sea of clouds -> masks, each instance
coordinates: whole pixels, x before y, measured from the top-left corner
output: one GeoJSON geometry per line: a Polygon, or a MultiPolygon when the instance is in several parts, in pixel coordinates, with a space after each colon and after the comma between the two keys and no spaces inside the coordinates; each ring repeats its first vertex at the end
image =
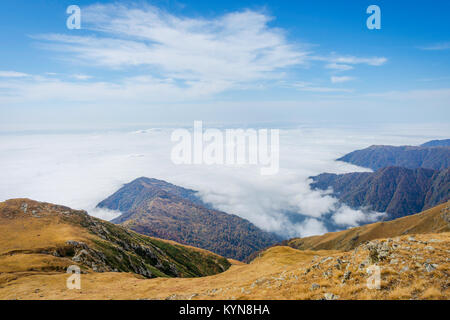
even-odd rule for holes
{"type": "Polygon", "coordinates": [[[247,219],[262,229],[274,232],[286,238],[298,236],[303,237],[327,232],[331,223],[342,229],[377,220],[384,214],[354,210],[340,203],[327,192],[310,190],[309,177],[325,172],[340,173],[369,170],[334,160],[339,157],[356,149],[364,148],[374,144],[417,145],[432,139],[449,138],[449,128],[436,126],[388,126],[368,128],[334,128],[301,126],[280,129],[280,172],[273,176],[261,176],[259,166],[246,166],[236,167],[196,165],[174,165],[170,157],[173,144],[169,139],[173,128],[156,128],[143,130],[86,132],[82,133],[0,133],[0,201],[13,198],[29,198],[86,210],[92,215],[109,220],[121,213],[94,208],[98,203],[119,189],[123,184],[142,176],[160,179],[198,191],[201,198],[218,209],[247,219]]]}

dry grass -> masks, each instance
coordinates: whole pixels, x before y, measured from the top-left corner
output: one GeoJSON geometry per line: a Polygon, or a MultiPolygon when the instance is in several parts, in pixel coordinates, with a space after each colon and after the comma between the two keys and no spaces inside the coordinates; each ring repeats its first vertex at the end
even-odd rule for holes
{"type": "Polygon", "coordinates": [[[402,247],[394,250],[388,259],[377,264],[381,267],[381,290],[371,290],[366,287],[367,275],[365,269],[358,266],[367,259],[369,252],[361,246],[357,251],[342,252],[334,251],[301,251],[286,247],[273,247],[249,265],[233,265],[228,271],[211,277],[188,279],[141,279],[131,274],[115,273],[90,273],[82,276],[82,290],[69,290],[65,288],[66,274],[29,274],[11,279],[0,278],[0,299],[7,299],[293,299],[323,299],[326,293],[332,293],[342,299],[446,299],[450,298],[448,286],[449,263],[447,259],[450,242],[450,233],[417,235],[414,242],[408,240],[408,235],[391,242],[402,247]],[[438,265],[437,269],[427,273],[423,265],[427,260],[438,265]],[[351,271],[351,276],[343,283],[342,279],[346,271],[351,271]],[[435,248],[432,252],[424,248],[431,245],[435,248]],[[321,286],[315,290],[311,288],[313,283],[321,286]],[[341,266],[336,268],[338,258],[342,261],[341,266]],[[401,272],[407,266],[409,270],[401,272]]]}
{"type": "Polygon", "coordinates": [[[450,232],[450,224],[443,220],[442,215],[442,211],[450,208],[450,201],[425,211],[421,213],[412,215],[386,222],[380,222],[362,226],[339,232],[330,233],[320,236],[316,236],[299,239],[294,239],[289,241],[289,246],[300,249],[315,249],[328,250],[332,249],[341,250],[350,250],[363,243],[375,239],[394,237],[406,234],[418,234],[431,233],[450,232]]]}
{"type": "Polygon", "coordinates": [[[326,293],[331,293],[342,299],[449,299],[450,245],[450,233],[414,235],[415,240],[410,240],[408,235],[376,242],[388,244],[391,248],[388,258],[376,263],[381,269],[381,288],[372,290],[366,287],[367,277],[366,266],[360,267],[370,255],[364,244],[352,251],[302,251],[287,247],[273,247],[264,252],[249,265],[232,260],[232,267],[224,273],[204,278],[167,278],[145,279],[129,273],[95,273],[90,271],[80,277],[82,290],[70,290],[66,288],[67,274],[63,271],[73,262],[66,258],[60,258],[47,254],[38,254],[39,250],[56,247],[68,240],[91,242],[93,236],[84,229],[60,220],[49,213],[42,213],[39,219],[27,216],[17,218],[20,212],[7,212],[0,216],[0,299],[251,299],[323,299],[326,293]],[[428,272],[425,267],[427,263],[436,265],[428,272]],[[343,281],[346,272],[351,272],[347,280],[343,281]]]}

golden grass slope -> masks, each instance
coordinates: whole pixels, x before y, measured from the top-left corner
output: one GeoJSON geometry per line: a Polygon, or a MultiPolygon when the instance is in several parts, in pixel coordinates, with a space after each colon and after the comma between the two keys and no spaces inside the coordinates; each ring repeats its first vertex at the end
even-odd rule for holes
{"type": "Polygon", "coordinates": [[[84,272],[101,271],[124,271],[143,270],[142,274],[150,277],[159,276],[190,276],[209,275],[224,271],[230,264],[226,259],[205,250],[178,244],[174,242],[143,236],[107,222],[89,216],[81,211],[72,210],[66,207],[24,199],[15,199],[0,203],[0,274],[23,272],[27,274],[43,272],[65,272],[68,266],[75,264],[74,259],[75,254],[79,256],[78,263],[84,272]],[[74,247],[69,244],[73,242],[84,243],[87,254],[82,254],[82,247],[74,247]],[[167,271],[176,270],[176,272],[163,273],[167,271]]]}
{"type": "Polygon", "coordinates": [[[367,241],[377,239],[400,236],[407,234],[415,234],[450,232],[450,201],[418,214],[408,216],[394,220],[385,222],[380,222],[350,229],[344,231],[325,234],[321,236],[317,236],[295,239],[283,242],[283,244],[297,249],[306,250],[350,250],[367,241]]]}
{"type": "Polygon", "coordinates": [[[369,289],[366,284],[368,277],[366,269],[371,252],[364,245],[350,252],[327,251],[302,251],[287,247],[272,247],[249,265],[234,265],[224,273],[202,278],[166,278],[142,279],[132,274],[118,273],[90,273],[81,275],[81,290],[70,290],[66,288],[67,274],[37,274],[15,278],[11,275],[0,277],[0,299],[195,299],[252,299],[324,299],[325,297],[335,299],[449,299],[449,263],[450,233],[442,233],[400,237],[376,242],[390,247],[389,256],[375,263],[381,268],[381,289],[369,289]]]}
{"type": "MultiPolygon", "coordinates": [[[[59,268],[65,266],[66,261],[50,257],[26,253],[2,256],[0,260],[0,299],[188,299],[241,299],[245,300],[270,299],[449,299],[450,247],[450,232],[441,232],[444,222],[437,220],[436,211],[410,220],[411,225],[402,222],[402,230],[429,231],[431,226],[440,232],[411,235],[412,231],[407,234],[363,243],[350,250],[298,250],[284,246],[270,248],[249,264],[234,262],[227,271],[211,276],[199,278],[161,278],[147,279],[132,273],[105,272],[100,274],[89,269],[81,277],[81,290],[69,290],[65,285],[69,275],[59,268]],[[381,285],[379,289],[368,289],[367,284],[368,276],[367,269],[372,264],[381,268],[381,285]],[[420,226],[420,222],[425,223],[427,227],[420,226]]],[[[23,231],[26,235],[16,235],[13,240],[0,235],[0,252],[9,252],[27,247],[40,248],[49,243],[57,243],[72,238],[89,241],[89,234],[85,234],[79,229],[62,229],[53,227],[52,219],[43,222],[42,229],[33,227],[33,221],[14,224],[17,232],[23,231]],[[42,236],[40,230],[55,233],[42,236]]],[[[377,226],[375,235],[380,236],[384,231],[377,226]]],[[[0,220],[2,226],[10,220],[0,220]]],[[[8,233],[8,229],[0,229],[8,233]]]]}

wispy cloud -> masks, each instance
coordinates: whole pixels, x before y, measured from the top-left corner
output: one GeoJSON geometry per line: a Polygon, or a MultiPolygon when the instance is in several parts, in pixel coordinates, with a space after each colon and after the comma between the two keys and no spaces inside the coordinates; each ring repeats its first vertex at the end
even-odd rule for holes
{"type": "Polygon", "coordinates": [[[319,86],[309,82],[296,82],[290,85],[300,91],[310,92],[323,93],[336,93],[340,92],[349,93],[354,91],[352,89],[340,88],[331,87],[319,86]]]}
{"type": "Polygon", "coordinates": [[[346,76],[332,76],[331,78],[331,82],[334,83],[341,83],[351,81],[355,79],[354,77],[346,76]]]}
{"type": "MultiPolygon", "coordinates": [[[[353,69],[356,64],[379,66],[388,60],[383,57],[361,57],[332,54],[326,57],[316,57],[308,45],[289,41],[285,31],[279,28],[271,27],[270,23],[274,18],[263,12],[251,10],[237,11],[213,18],[193,18],[174,15],[149,5],[141,6],[114,4],[99,4],[83,8],[83,27],[92,33],[85,36],[78,36],[58,34],[43,34],[34,36],[44,48],[64,52],[64,57],[75,63],[82,63],[89,67],[104,68],[109,70],[126,71],[133,75],[111,83],[95,83],[104,90],[109,87],[132,95],[138,93],[136,88],[127,86],[130,78],[135,78],[137,87],[156,84],[161,89],[157,99],[171,101],[181,96],[197,98],[209,96],[229,90],[276,86],[280,80],[292,74],[292,68],[299,66],[309,66],[312,61],[321,61],[326,63],[326,68],[341,71],[353,69]]],[[[346,91],[342,89],[324,88],[314,88],[310,87],[301,90],[319,92],[346,91]]],[[[148,93],[143,92],[142,100],[153,100],[153,88],[149,88],[148,93]]],[[[57,85],[69,87],[70,83],[61,83],[57,85]]],[[[79,84],[76,82],[74,89],[79,90],[79,84]]]]}
{"type": "Polygon", "coordinates": [[[442,43],[437,43],[425,46],[422,46],[418,47],[419,49],[429,51],[439,51],[446,50],[450,49],[450,42],[440,42],[442,43]]]}
{"type": "Polygon", "coordinates": [[[83,74],[73,74],[71,77],[77,80],[88,80],[92,78],[92,76],[83,74]]]}
{"type": "Polygon", "coordinates": [[[139,8],[131,6],[117,5],[95,5],[83,8],[83,24],[88,29],[96,31],[97,36],[72,36],[56,34],[36,36],[38,39],[47,41],[47,47],[65,52],[89,65],[119,69],[139,66],[143,68],[141,73],[182,81],[184,86],[190,86],[200,82],[213,81],[219,86],[227,87],[243,83],[280,77],[283,69],[305,63],[309,52],[300,45],[289,43],[283,31],[269,26],[272,17],[259,12],[249,10],[231,13],[211,19],[179,17],[160,10],[156,7],[147,5],[139,8]]]}
{"type": "Polygon", "coordinates": [[[331,63],[326,65],[325,64],[325,68],[334,70],[339,71],[346,71],[354,69],[354,67],[350,65],[346,64],[331,63]]]}
{"type": "Polygon", "coordinates": [[[359,57],[348,55],[341,55],[333,54],[329,56],[313,56],[312,59],[315,60],[328,62],[329,63],[325,66],[331,69],[346,68],[350,65],[354,65],[363,64],[371,66],[382,66],[389,60],[385,57],[359,57]]]}
{"type": "Polygon", "coordinates": [[[31,76],[25,73],[13,71],[1,71],[0,69],[0,77],[9,78],[21,78],[31,76]]]}

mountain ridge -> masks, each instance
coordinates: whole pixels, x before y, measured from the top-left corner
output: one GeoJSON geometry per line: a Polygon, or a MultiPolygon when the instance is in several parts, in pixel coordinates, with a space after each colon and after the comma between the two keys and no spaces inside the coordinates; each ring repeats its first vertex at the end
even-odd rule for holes
{"type": "Polygon", "coordinates": [[[447,201],[449,198],[450,182],[450,169],[441,170],[441,171],[423,168],[411,169],[399,167],[387,167],[374,172],[361,172],[342,174],[333,174],[327,173],[312,177],[311,189],[316,189],[325,190],[332,188],[334,196],[344,203],[355,209],[363,208],[380,212],[387,212],[389,219],[397,218],[409,214],[417,213],[447,201]]]}
{"type": "Polygon", "coordinates": [[[347,154],[337,159],[338,160],[374,170],[378,170],[385,167],[394,166],[403,167],[411,169],[422,168],[438,170],[442,170],[450,167],[450,146],[448,146],[448,140],[432,140],[420,146],[400,146],[378,145],[374,145],[362,150],[357,150],[347,154]]]}
{"type": "Polygon", "coordinates": [[[261,230],[248,221],[235,215],[229,214],[213,209],[198,198],[193,190],[183,188],[160,180],[145,178],[138,178],[125,185],[112,195],[99,203],[98,207],[114,210],[123,210],[122,215],[111,222],[118,223],[139,233],[144,234],[206,249],[227,257],[242,261],[250,254],[280,241],[279,237],[261,230]]]}
{"type": "Polygon", "coordinates": [[[84,211],[71,209],[67,207],[25,199],[12,199],[0,203],[0,273],[21,270],[28,273],[47,271],[58,272],[64,272],[69,265],[78,264],[84,272],[131,272],[146,278],[161,277],[192,277],[210,275],[225,271],[231,265],[226,259],[205,250],[180,245],[141,235],[117,225],[90,216],[84,211]]]}

